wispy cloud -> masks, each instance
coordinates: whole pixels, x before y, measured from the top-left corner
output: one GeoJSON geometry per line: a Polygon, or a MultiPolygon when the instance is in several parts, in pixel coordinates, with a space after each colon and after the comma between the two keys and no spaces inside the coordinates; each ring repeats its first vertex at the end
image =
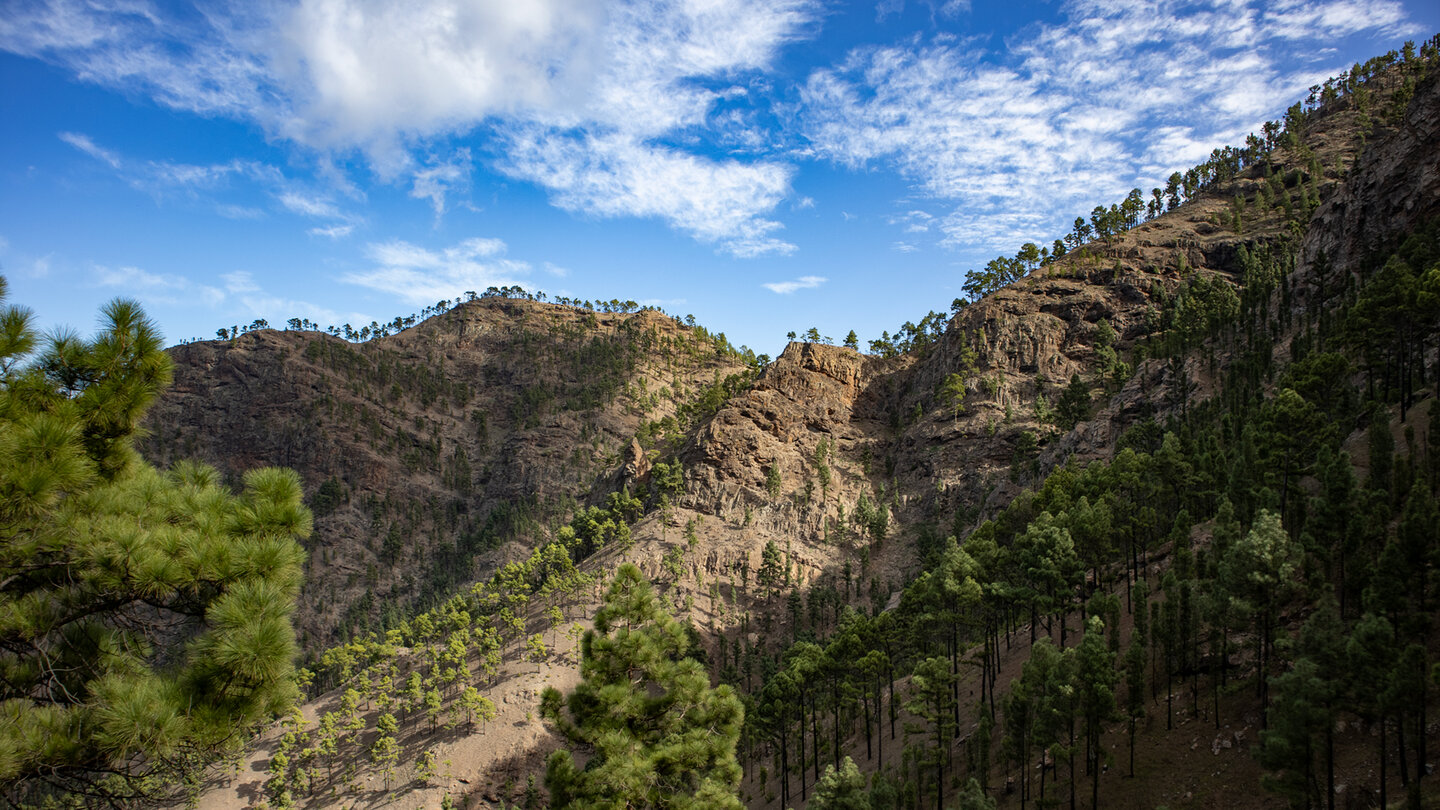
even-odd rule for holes
{"type": "Polygon", "coordinates": [[[226,290],[231,293],[241,294],[259,292],[260,288],[255,281],[251,273],[243,271],[237,271],[221,275],[221,279],[225,282],[226,290]]]}
{"type": "Polygon", "coordinates": [[[470,150],[461,148],[449,160],[439,161],[413,173],[410,197],[429,200],[437,218],[445,214],[447,194],[453,191],[465,191],[469,189],[472,166],[470,150]]]}
{"type": "Polygon", "coordinates": [[[499,239],[473,238],[437,251],[400,240],[368,244],[365,253],[375,266],[369,270],[345,274],[340,280],[388,294],[413,305],[422,306],[453,297],[467,290],[479,291],[491,286],[509,286],[532,271],[528,263],[504,258],[507,246],[499,239]]]}
{"type": "Polygon", "coordinates": [[[935,220],[933,215],[923,210],[913,209],[908,211],[888,217],[887,221],[889,225],[901,226],[906,233],[925,233],[930,231],[935,220]]]}
{"type": "MultiPolygon", "coordinates": [[[[1098,203],[1116,201],[1133,185],[1153,186],[1171,171],[1203,160],[1214,146],[1236,142],[1280,111],[1324,75],[1347,65],[1328,65],[1315,57],[1338,36],[1393,37],[1406,31],[1404,9],[1389,0],[1333,0],[1317,3],[1217,0],[1213,2],[1073,0],[1065,5],[1059,24],[1032,26],[994,52],[986,42],[939,35],[929,41],[854,50],[841,65],[813,72],[802,91],[801,119],[811,153],[846,166],[889,165],[908,177],[922,194],[957,205],[941,224],[946,243],[962,248],[1013,250],[1019,241],[1059,234],[1068,219],[1098,203]]],[[[910,231],[922,223],[900,216],[893,223],[910,231]]]]}
{"type": "Polygon", "coordinates": [[[190,194],[222,188],[233,178],[243,178],[253,181],[273,183],[281,178],[279,170],[269,166],[249,161],[235,161],[213,164],[189,164],[163,161],[147,161],[134,167],[128,174],[128,181],[138,189],[157,194],[180,192],[190,194]]]}
{"type": "Polygon", "coordinates": [[[430,163],[419,158],[437,139],[468,132],[497,147],[522,146],[522,153],[506,159],[503,171],[544,187],[561,208],[595,216],[657,217],[672,227],[737,256],[789,253],[795,246],[774,236],[780,225],[768,215],[788,193],[792,168],[770,158],[749,163],[718,159],[684,141],[700,131],[754,152],[770,141],[753,117],[717,106],[744,94],[744,79],[767,71],[783,45],[812,33],[822,13],[820,0],[738,0],[698,3],[681,0],[528,0],[522,3],[472,3],[461,0],[301,0],[294,4],[232,4],[182,16],[143,5],[104,6],[77,0],[41,0],[7,12],[0,24],[0,48],[60,65],[84,80],[130,92],[142,92],[173,108],[255,122],[272,134],[327,155],[361,149],[380,177],[410,185],[410,194],[443,214],[448,193],[466,188],[469,159],[430,163]],[[646,181],[651,176],[696,181],[674,186],[646,181]]]}
{"type": "Polygon", "coordinates": [[[272,196],[286,212],[310,219],[327,220],[334,224],[307,228],[307,234],[337,239],[348,235],[363,221],[362,217],[342,209],[330,194],[313,191],[309,188],[282,178],[272,185],[272,196]]]}
{"type": "Polygon", "coordinates": [[[154,273],[132,266],[110,267],[97,265],[93,269],[93,281],[98,286],[123,290],[125,295],[136,298],[144,303],[162,305],[174,305],[197,302],[212,307],[217,306],[225,300],[226,292],[211,285],[201,284],[180,275],[154,273]]]}
{"type": "Polygon", "coordinates": [[[348,236],[354,229],[354,225],[337,225],[328,227],[315,227],[307,230],[308,235],[324,237],[335,240],[348,236]]]}
{"type": "Polygon", "coordinates": [[[277,197],[278,202],[287,210],[300,215],[317,218],[340,218],[341,212],[330,199],[293,190],[288,190],[280,193],[277,197]]]}
{"type": "Polygon", "coordinates": [[[265,218],[265,212],[261,209],[253,207],[231,204],[221,204],[216,206],[216,212],[227,219],[240,220],[258,220],[265,218]]]}
{"type": "Polygon", "coordinates": [[[253,20],[222,18],[214,15],[164,16],[149,4],[132,2],[102,4],[76,0],[41,0],[8,8],[0,21],[0,48],[24,56],[44,59],[72,70],[80,79],[123,90],[144,92],[167,106],[208,114],[239,114],[276,101],[264,61],[255,46],[253,20]]]}
{"type": "MultiPolygon", "coordinates": [[[[331,194],[316,191],[289,178],[277,167],[253,161],[238,160],[209,164],[193,164],[164,160],[139,160],[127,158],[115,151],[101,146],[88,136],[78,133],[64,132],[59,134],[60,139],[113,168],[119,177],[132,187],[153,197],[158,201],[176,197],[193,200],[211,200],[217,214],[230,219],[249,220],[264,218],[265,212],[259,208],[218,201],[226,192],[240,185],[261,189],[269,193],[284,211],[306,218],[333,221],[333,225],[308,229],[308,233],[334,239],[348,235],[363,219],[342,209],[331,194]]],[[[439,204],[443,205],[443,190],[437,190],[439,204]]]]}
{"type": "Polygon", "coordinates": [[[89,136],[83,134],[71,132],[62,132],[58,134],[59,139],[92,157],[107,164],[114,169],[119,169],[121,165],[119,157],[114,153],[95,144],[89,136]]]}
{"type": "Polygon", "coordinates": [[[762,286],[778,294],[790,294],[798,290],[815,288],[829,280],[824,277],[808,275],[790,281],[765,283],[762,286]]]}
{"type": "MultiPolygon", "coordinates": [[[[784,255],[795,251],[774,211],[792,195],[797,163],[817,158],[856,168],[884,165],[954,213],[894,223],[909,233],[943,233],[946,244],[1006,250],[1020,240],[1052,236],[1074,215],[1203,159],[1215,145],[1237,141],[1341,64],[1329,63],[1337,39],[1389,40],[1416,33],[1397,0],[1068,0],[1055,23],[1030,25],[1004,42],[945,33],[852,50],[839,64],[812,72],[797,93],[767,89],[779,54],[789,43],[815,35],[826,12],[822,0],[528,0],[522,3],[474,3],[463,0],[295,0],[289,3],[210,4],[200,13],[182,13],[140,2],[33,0],[0,15],[0,49],[57,64],[84,81],[148,96],[173,108],[256,123],[275,139],[301,145],[323,170],[362,154],[375,174],[442,215],[466,192],[477,164],[540,187],[556,206],[583,216],[651,218],[733,256],[784,255]],[[474,152],[443,146],[458,135],[474,152]]],[[[81,133],[61,133],[67,143],[157,189],[213,189],[254,168],[246,164],[134,166],[81,133]]],[[[289,211],[346,225],[359,221],[322,195],[271,180],[266,187],[289,211]],[[295,206],[301,194],[333,208],[295,206]]],[[[970,11],[968,0],[927,0],[932,19],[947,20],[970,11]]],[[[887,20],[904,9],[902,0],[880,0],[874,12],[887,20]]]]}
{"type": "Polygon", "coordinates": [[[568,210],[606,217],[625,216],[658,217],[674,228],[738,257],[793,253],[797,246],[774,235],[782,226],[767,216],[789,194],[793,167],[777,160],[718,160],[673,146],[674,135],[713,130],[716,141],[753,150],[764,145],[750,118],[732,110],[718,111],[721,101],[746,97],[747,90],[735,84],[713,87],[714,80],[729,81],[744,74],[765,71],[783,45],[807,33],[821,11],[810,0],[742,0],[701,4],[658,1],[614,4],[602,34],[604,59],[582,104],[565,111],[548,111],[502,128],[509,148],[501,170],[550,190],[557,205],[568,210]]]}
{"type": "Polygon", "coordinates": [[[734,161],[716,162],[673,149],[651,146],[625,135],[571,136],[544,130],[529,130],[513,133],[505,170],[512,175],[530,180],[553,192],[555,203],[566,210],[605,217],[630,216],[657,217],[702,242],[715,244],[738,257],[792,253],[796,246],[773,235],[784,226],[765,217],[787,194],[793,168],[779,163],[746,164],[734,161]]]}
{"type": "MultiPolygon", "coordinates": [[[[270,322],[272,327],[280,328],[283,319],[302,317],[321,324],[340,324],[345,317],[333,310],[308,301],[293,299],[267,292],[249,271],[237,271],[222,275],[226,293],[238,300],[245,311],[256,318],[263,318],[270,322]]],[[[351,313],[349,320],[359,323],[365,323],[372,319],[357,313],[351,313]]]]}
{"type": "Polygon", "coordinates": [[[55,259],[55,254],[51,253],[38,256],[12,251],[10,241],[5,237],[0,235],[0,271],[14,278],[17,273],[36,279],[49,277],[52,267],[52,263],[55,259]]]}

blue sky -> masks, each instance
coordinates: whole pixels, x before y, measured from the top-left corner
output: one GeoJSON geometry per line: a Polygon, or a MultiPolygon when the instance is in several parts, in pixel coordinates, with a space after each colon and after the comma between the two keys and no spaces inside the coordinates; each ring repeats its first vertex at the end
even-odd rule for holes
{"type": "Polygon", "coordinates": [[[1278,116],[1313,85],[1363,59],[1440,31],[1440,7],[1429,0],[949,2],[775,0],[307,0],[182,4],[126,0],[5,0],[0,20],[0,269],[11,282],[11,301],[35,308],[40,325],[91,328],[100,305],[117,295],[139,299],[170,340],[213,336],[217,327],[301,317],[327,324],[383,322],[469,290],[510,284],[576,298],[639,300],[726,332],[733,342],[775,355],[788,331],[814,327],[838,340],[853,328],[864,342],[957,298],[966,271],[1029,240],[1049,244],[1079,214],[1155,184],[1278,116]]]}

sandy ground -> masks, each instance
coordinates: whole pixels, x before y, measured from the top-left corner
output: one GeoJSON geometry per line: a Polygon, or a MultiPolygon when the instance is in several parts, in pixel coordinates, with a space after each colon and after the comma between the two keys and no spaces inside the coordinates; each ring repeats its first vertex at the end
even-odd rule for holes
{"type": "MultiPolygon", "coordinates": [[[[579,681],[573,641],[559,632],[549,660],[543,663],[506,661],[493,688],[481,690],[495,703],[497,718],[470,730],[463,726],[430,734],[423,721],[402,728],[400,765],[387,791],[383,777],[361,753],[356,759],[361,766],[348,779],[339,774],[297,805],[302,807],[389,808],[440,808],[448,795],[455,807],[498,807],[503,800],[518,800],[525,790],[528,773],[543,777],[544,759],[557,743],[538,716],[540,694],[547,685],[568,691],[579,681]],[[416,778],[414,765],[426,749],[434,751],[438,775],[424,784],[416,778]]],[[[234,810],[267,806],[264,788],[271,757],[282,731],[277,724],[253,742],[237,770],[216,771],[197,803],[200,810],[234,810]]],[[[303,705],[302,712],[309,723],[338,707],[342,688],[303,705]]],[[[374,739],[375,710],[365,715],[369,728],[360,743],[367,748],[374,739]]]]}

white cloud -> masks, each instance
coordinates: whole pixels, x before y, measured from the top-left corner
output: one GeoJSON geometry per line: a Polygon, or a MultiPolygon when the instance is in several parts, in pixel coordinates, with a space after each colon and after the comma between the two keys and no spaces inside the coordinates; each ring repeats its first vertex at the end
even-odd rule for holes
{"type": "MultiPolygon", "coordinates": [[[[253,274],[247,271],[235,271],[221,276],[228,294],[237,300],[247,314],[264,319],[274,328],[281,328],[284,321],[294,317],[305,318],[320,324],[339,324],[343,318],[336,311],[307,301],[288,298],[267,292],[255,280],[253,274]]],[[[352,313],[351,319],[363,323],[370,318],[352,313]]]]}
{"type": "Polygon", "coordinates": [[[583,96],[605,57],[601,48],[606,8],[597,0],[528,0],[522,3],[474,3],[449,0],[415,3],[386,0],[303,0],[269,19],[274,78],[294,105],[293,116],[274,123],[284,136],[315,145],[360,145],[375,149],[394,148],[410,138],[467,128],[490,117],[561,108],[583,96]]]}
{"type": "Polygon", "coordinates": [[[52,253],[37,257],[11,254],[9,241],[5,236],[0,236],[0,255],[9,254],[8,261],[0,262],[0,276],[8,273],[16,266],[25,267],[25,274],[31,278],[44,278],[48,276],[51,270],[51,264],[54,254],[52,253]]]}
{"type": "Polygon", "coordinates": [[[824,277],[808,275],[794,280],[781,282],[766,283],[761,285],[778,294],[789,294],[801,289],[808,289],[815,288],[829,280],[824,277]]]}
{"type": "Polygon", "coordinates": [[[214,307],[224,301],[226,293],[216,287],[197,283],[183,276],[152,273],[133,266],[113,268],[97,265],[93,269],[94,282],[100,287],[113,287],[122,290],[124,295],[135,298],[145,303],[164,305],[192,304],[197,301],[207,306],[214,307]]]}
{"type": "Polygon", "coordinates": [[[528,275],[531,269],[528,263],[504,258],[506,244],[499,239],[472,238],[440,251],[397,240],[367,245],[366,254],[375,265],[372,269],[343,275],[342,281],[382,292],[417,306],[423,306],[456,296],[467,290],[479,291],[491,286],[506,286],[516,284],[516,279],[528,275]]]}
{"type": "Polygon", "coordinates": [[[95,144],[91,138],[83,134],[70,132],[62,132],[57,135],[61,140],[92,157],[109,165],[114,169],[119,169],[121,165],[119,157],[114,153],[95,144]]]}
{"type": "Polygon", "coordinates": [[[935,220],[934,216],[923,210],[913,209],[901,214],[893,215],[887,218],[888,225],[901,226],[906,233],[925,233],[930,231],[935,220]]]}
{"type": "Polygon", "coordinates": [[[307,194],[298,191],[290,190],[278,194],[277,199],[285,209],[293,213],[314,218],[341,218],[342,214],[332,201],[324,197],[307,194]]]}
{"type": "Polygon", "coordinates": [[[461,149],[448,161],[442,162],[414,172],[410,197],[418,199],[429,199],[437,217],[443,215],[446,209],[446,194],[451,191],[468,191],[472,167],[469,149],[461,149]]]}
{"type": "Polygon", "coordinates": [[[782,45],[804,34],[819,12],[815,4],[801,0],[687,3],[652,0],[612,6],[603,35],[606,58],[584,103],[568,111],[549,111],[505,127],[507,159],[500,168],[513,176],[534,182],[551,191],[556,204],[567,210],[607,217],[625,216],[658,217],[676,229],[739,257],[792,253],[796,246],[773,235],[782,225],[766,217],[789,193],[793,168],[777,161],[720,161],[656,143],[656,139],[695,128],[715,127],[718,140],[755,150],[763,143],[746,117],[730,111],[710,115],[719,100],[744,96],[743,88],[706,89],[691,79],[729,76],[766,69],[782,45]]]}
{"type": "Polygon", "coordinates": [[[541,184],[562,208],[602,216],[659,217],[672,227],[740,256],[790,252],[795,246],[769,235],[780,226],[766,216],[789,192],[790,168],[768,160],[749,165],[711,159],[676,138],[726,128],[744,150],[765,149],[765,134],[746,116],[716,108],[743,95],[744,78],[767,70],[783,45],[811,33],[822,12],[819,0],[534,0],[482,3],[461,0],[327,0],[212,6],[186,17],[141,5],[101,6],[79,0],[42,0],[8,12],[0,22],[0,49],[61,64],[83,80],[149,96],[174,108],[256,122],[268,132],[328,155],[360,149],[383,180],[409,179],[411,195],[444,212],[448,191],[464,190],[469,172],[466,160],[419,167],[414,156],[439,137],[473,133],[494,144],[525,143],[526,154],[505,164],[510,175],[541,184]],[[664,190],[643,178],[653,175],[715,181],[715,193],[706,184],[664,190]],[[597,189],[621,191],[612,199],[597,198],[597,189]]]}
{"type": "MultiPolygon", "coordinates": [[[[1238,140],[1334,69],[1334,42],[1358,37],[1373,41],[1417,33],[1397,0],[1069,0],[1057,23],[1031,25],[1004,44],[943,33],[853,52],[839,65],[812,73],[795,99],[766,109],[768,72],[787,43],[813,35],[826,10],[819,0],[541,0],[479,3],[461,0],[299,0],[277,3],[201,4],[199,13],[172,12],[137,1],[107,4],[78,0],[34,0],[0,14],[0,49],[58,64],[85,81],[145,95],[173,108],[253,122],[271,135],[309,148],[322,171],[362,152],[375,172],[442,215],[469,186],[473,159],[465,150],[436,156],[438,141],[463,134],[478,160],[545,190],[557,207],[591,217],[647,217],[738,257],[791,253],[773,212],[792,192],[793,162],[816,157],[856,168],[880,163],[900,171],[923,193],[985,220],[944,231],[989,233],[983,222],[1011,212],[1041,213],[1034,239],[1096,203],[1117,200],[1133,183],[1148,186],[1209,153],[1200,149],[1238,140]]],[[[133,171],[153,188],[212,189],[253,168],[238,164],[202,167],[158,163],[133,171]]],[[[266,186],[297,214],[355,224],[331,199],[292,190],[281,178],[266,186]]],[[[77,133],[64,133],[68,143],[119,170],[124,159],[77,133]]],[[[969,0],[927,1],[933,19],[968,13],[969,0]]],[[[877,16],[901,12],[903,1],[881,0],[877,16]]]]}
{"type": "Polygon", "coordinates": [[[232,204],[222,204],[217,206],[216,211],[223,217],[236,220],[257,220],[265,217],[265,213],[262,209],[232,204]]]}
{"type": "Polygon", "coordinates": [[[901,241],[892,242],[892,249],[901,253],[912,253],[917,252],[921,249],[912,243],[901,241]]]}
{"type": "Polygon", "coordinates": [[[1389,2],[1360,2],[1356,0],[1335,0],[1319,3],[1303,3],[1295,0],[1272,3],[1264,12],[1264,25],[1277,36],[1297,40],[1313,39],[1318,32],[1331,37],[1343,36],[1358,30],[1377,29],[1392,37],[1405,34],[1413,27],[1408,24],[1402,8],[1398,4],[1389,2]]]}
{"type": "Polygon", "coordinates": [[[739,257],[793,253],[795,246],[772,235],[782,224],[764,217],[787,193],[793,168],[779,163],[744,164],[737,161],[715,162],[673,149],[650,146],[623,135],[571,137],[548,131],[515,132],[504,169],[515,176],[527,178],[552,192],[556,204],[567,210],[604,217],[630,216],[657,217],[702,242],[713,243],[739,257]]]}
{"type": "Polygon", "coordinates": [[[315,227],[307,230],[307,234],[314,236],[320,236],[335,240],[348,236],[354,229],[354,225],[338,225],[327,227],[315,227]]]}
{"type": "Polygon", "coordinates": [[[362,219],[344,211],[327,195],[312,193],[287,184],[276,193],[275,197],[284,209],[297,215],[313,219],[330,220],[336,224],[308,228],[307,233],[313,236],[322,236],[332,239],[336,239],[349,235],[362,219]]]}
{"type": "MultiPolygon", "coordinates": [[[[1014,250],[1021,241],[1057,236],[1076,214],[1122,198],[1132,185],[1157,186],[1172,170],[1188,168],[1222,144],[1240,142],[1267,117],[1276,117],[1320,77],[1349,66],[1316,64],[1316,57],[1339,36],[1394,37],[1405,27],[1404,9],[1394,0],[1335,0],[1319,3],[1218,0],[1214,2],[1071,0],[1056,25],[1035,25],[1014,37],[1000,53],[987,50],[984,42],[938,36],[929,41],[854,50],[841,65],[812,73],[802,90],[800,118],[812,154],[855,169],[879,163],[896,168],[923,194],[958,206],[940,225],[947,246],[1014,250]]],[[[925,223],[900,215],[890,221],[908,232],[920,232],[925,223]]]]}
{"type": "Polygon", "coordinates": [[[248,27],[253,21],[221,18],[213,14],[163,17],[146,3],[126,2],[106,5],[80,0],[42,0],[8,8],[0,20],[0,48],[23,56],[44,59],[65,66],[83,80],[126,90],[141,90],[167,106],[204,113],[240,114],[277,101],[248,27]]]}

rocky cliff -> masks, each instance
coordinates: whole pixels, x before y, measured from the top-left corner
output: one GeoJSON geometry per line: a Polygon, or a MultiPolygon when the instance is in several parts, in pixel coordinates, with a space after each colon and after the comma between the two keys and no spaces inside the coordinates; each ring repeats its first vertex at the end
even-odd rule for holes
{"type": "Polygon", "coordinates": [[[318,332],[259,330],[228,340],[174,347],[175,383],[148,415],[149,436],[142,449],[156,463],[193,456],[216,466],[233,480],[252,467],[283,464],[300,472],[316,518],[299,618],[307,646],[324,645],[341,632],[379,624],[384,611],[425,603],[486,574],[501,560],[519,554],[594,493],[603,498],[642,423],[667,418],[714,381],[744,369],[743,363],[709,336],[656,312],[598,313],[526,300],[481,298],[392,336],[356,345],[318,332]]]}

